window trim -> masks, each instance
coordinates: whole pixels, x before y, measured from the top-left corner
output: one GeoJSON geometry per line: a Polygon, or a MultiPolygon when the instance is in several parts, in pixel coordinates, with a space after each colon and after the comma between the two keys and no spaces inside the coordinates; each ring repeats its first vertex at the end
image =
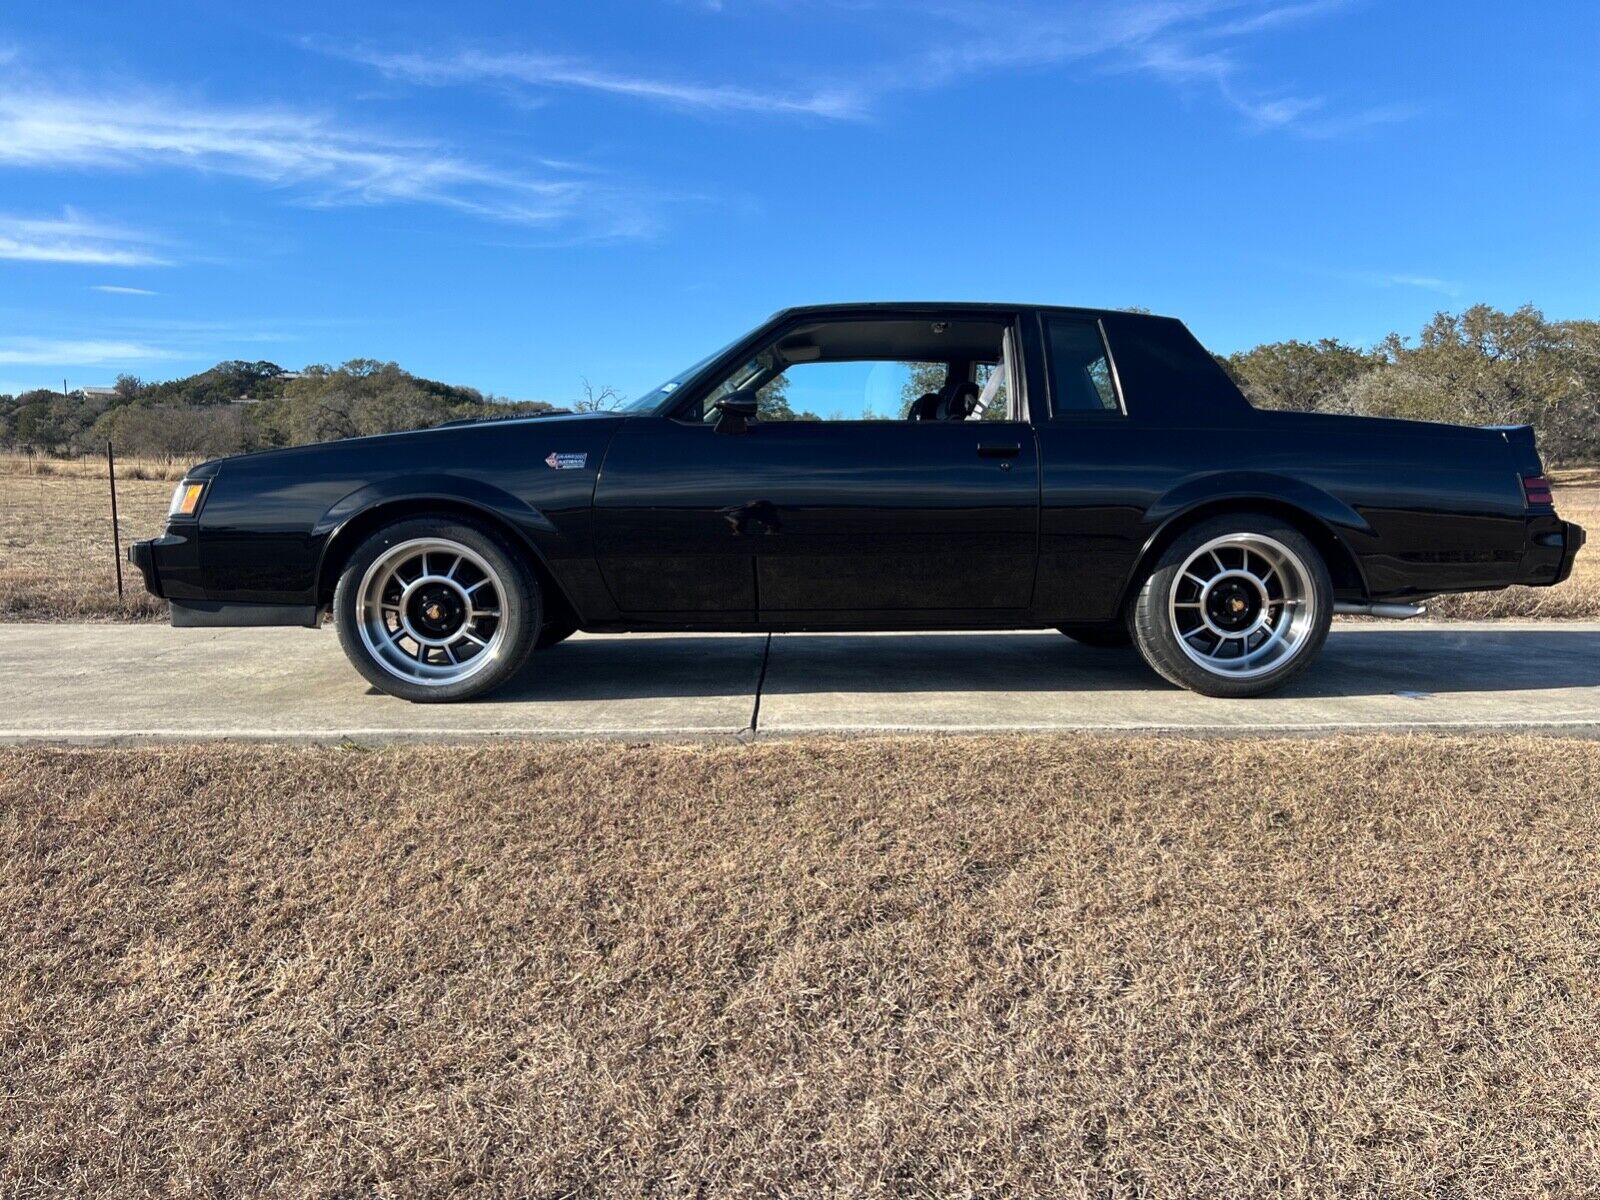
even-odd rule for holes
{"type": "Polygon", "coordinates": [[[1049,393],[1050,422],[1101,423],[1124,420],[1128,417],[1127,405],[1116,361],[1102,319],[1097,316],[1078,316],[1041,310],[1037,314],[1040,349],[1044,367],[1044,382],[1049,393]],[[1092,324],[1098,335],[1107,364],[1117,407],[1096,410],[1080,409],[1063,409],[1058,407],[1056,382],[1048,323],[1052,319],[1092,324]]]}
{"type": "MultiPolygon", "coordinates": [[[[714,427],[706,420],[688,420],[683,413],[692,406],[697,407],[722,380],[725,374],[742,360],[757,354],[795,329],[820,323],[815,314],[796,316],[777,324],[770,324],[752,332],[679,390],[682,394],[658,412],[658,416],[692,426],[714,427]]],[[[932,314],[918,312],[910,319],[987,321],[1003,326],[1012,338],[1014,357],[1025,358],[1022,311],[985,312],[955,307],[932,314]]],[[[1003,421],[988,422],[972,421],[972,425],[1033,424],[1031,397],[1023,363],[1014,361],[1010,365],[1010,381],[1017,388],[1017,413],[1003,421]]],[[[820,420],[817,424],[831,426],[951,424],[947,422],[929,423],[898,419],[893,420],[852,418],[843,420],[820,420]]],[[[864,316],[841,316],[837,320],[822,318],[829,323],[854,324],[906,321],[909,314],[886,313],[864,316]]]]}

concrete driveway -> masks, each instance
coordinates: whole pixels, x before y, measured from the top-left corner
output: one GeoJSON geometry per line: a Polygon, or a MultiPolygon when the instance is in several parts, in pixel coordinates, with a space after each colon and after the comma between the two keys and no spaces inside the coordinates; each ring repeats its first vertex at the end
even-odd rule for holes
{"type": "Polygon", "coordinates": [[[1294,685],[1273,697],[1247,701],[1210,700],[1171,687],[1150,674],[1132,650],[1090,650],[1054,633],[834,635],[646,635],[578,637],[534,657],[524,675],[490,698],[458,705],[411,705],[375,692],[346,664],[331,629],[176,630],[156,625],[0,625],[0,741],[112,742],[217,738],[330,741],[476,737],[739,737],[818,733],[1066,731],[1149,731],[1220,734],[1412,729],[1600,732],[1600,623],[1353,623],[1336,625],[1321,661],[1294,685]]]}

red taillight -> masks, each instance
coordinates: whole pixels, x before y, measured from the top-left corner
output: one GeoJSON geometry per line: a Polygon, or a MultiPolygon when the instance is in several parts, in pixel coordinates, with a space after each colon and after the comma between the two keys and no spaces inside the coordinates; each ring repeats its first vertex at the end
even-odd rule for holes
{"type": "Polygon", "coordinates": [[[1529,507],[1541,506],[1546,507],[1553,507],[1553,497],[1550,484],[1544,476],[1540,475],[1523,476],[1522,481],[1526,502],[1529,507]]]}

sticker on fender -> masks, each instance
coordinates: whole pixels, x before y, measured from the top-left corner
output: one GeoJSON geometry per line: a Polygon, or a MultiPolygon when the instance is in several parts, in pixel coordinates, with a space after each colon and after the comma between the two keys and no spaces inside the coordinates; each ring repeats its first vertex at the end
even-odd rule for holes
{"type": "Polygon", "coordinates": [[[548,467],[558,470],[573,469],[580,469],[586,466],[587,452],[565,453],[553,452],[546,457],[544,461],[548,467]]]}

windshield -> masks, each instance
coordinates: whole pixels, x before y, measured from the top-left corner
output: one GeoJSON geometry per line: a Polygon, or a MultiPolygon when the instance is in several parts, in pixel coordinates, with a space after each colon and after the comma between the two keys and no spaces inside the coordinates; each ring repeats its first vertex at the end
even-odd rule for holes
{"type": "Polygon", "coordinates": [[[622,407],[619,411],[639,413],[651,412],[661,407],[684,384],[731,348],[735,343],[731,342],[687,368],[660,385],[651,389],[622,407]]]}

